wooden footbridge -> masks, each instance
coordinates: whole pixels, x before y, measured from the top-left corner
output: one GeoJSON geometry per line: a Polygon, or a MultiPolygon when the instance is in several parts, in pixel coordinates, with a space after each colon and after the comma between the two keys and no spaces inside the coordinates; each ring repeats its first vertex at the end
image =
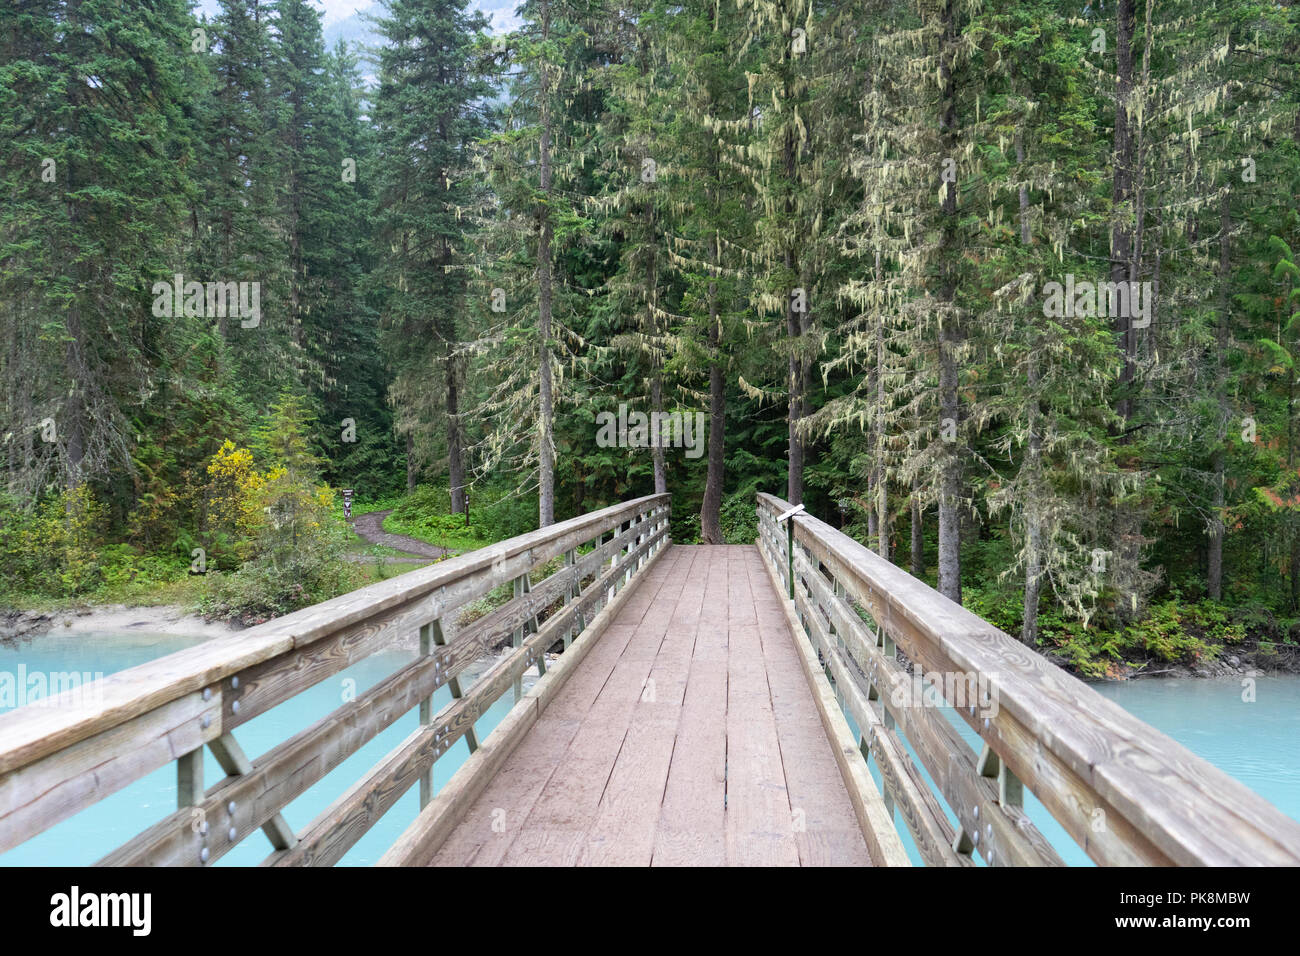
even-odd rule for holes
{"type": "Polygon", "coordinates": [[[551,864],[710,865],[909,865],[903,833],[926,865],[1060,865],[1061,859],[1022,809],[1028,789],[1099,864],[1297,865],[1300,861],[1300,826],[1248,789],[991,626],[841,533],[769,495],[758,496],[758,546],[692,547],[670,545],[667,494],[637,499],[408,573],[229,637],[219,638],[95,682],[94,693],[0,715],[0,853],[171,762],[178,768],[178,808],[98,862],[107,865],[209,865],[260,828],[272,844],[266,865],[332,865],[412,787],[419,789],[421,811],[383,857],[381,865],[551,864]],[[420,645],[410,664],[254,760],[236,742],[241,725],[404,637],[417,634],[420,645]],[[281,811],[399,718],[418,709],[420,726],[301,830],[294,831],[281,811]],[[455,745],[470,755],[437,793],[431,768],[455,745]],[[494,728],[475,727],[490,705],[509,694],[515,704],[494,728]],[[203,748],[214,753],[227,776],[205,787],[203,748]],[[507,646],[472,683],[466,668],[507,646]],[[485,598],[496,607],[476,620],[464,610],[485,598]],[[432,695],[445,684],[452,701],[435,711],[432,695]],[[953,714],[980,740],[968,746],[953,714]]]}

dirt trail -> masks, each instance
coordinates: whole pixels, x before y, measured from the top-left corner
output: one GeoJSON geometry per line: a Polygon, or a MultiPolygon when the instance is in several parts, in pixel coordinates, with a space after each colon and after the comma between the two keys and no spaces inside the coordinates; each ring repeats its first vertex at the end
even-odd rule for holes
{"type": "Polygon", "coordinates": [[[389,547],[401,552],[408,557],[417,557],[427,559],[438,558],[454,552],[424,542],[412,537],[389,533],[383,530],[382,524],[385,517],[391,513],[390,509],[383,511],[377,511],[359,515],[353,520],[352,527],[356,534],[373,544],[389,547]]]}

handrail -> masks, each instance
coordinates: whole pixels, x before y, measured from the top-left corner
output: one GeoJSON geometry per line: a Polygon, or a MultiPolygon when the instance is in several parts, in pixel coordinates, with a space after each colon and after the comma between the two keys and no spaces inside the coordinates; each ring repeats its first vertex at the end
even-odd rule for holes
{"type": "Polygon", "coordinates": [[[801,622],[862,733],[864,751],[877,759],[887,797],[897,806],[927,864],[968,865],[973,852],[996,864],[1060,864],[1060,860],[1021,809],[1022,781],[1093,860],[1108,865],[1300,865],[1300,825],[1248,788],[991,625],[839,531],[805,512],[787,518],[792,528],[777,528],[777,518],[792,507],[779,497],[758,494],[759,550],[788,590],[793,566],[794,604],[801,622]],[[983,751],[976,756],[933,703],[941,695],[983,740],[983,751]],[[955,830],[909,758],[896,731],[905,735],[960,824],[955,830]],[[896,650],[904,654],[913,673],[898,662],[896,650]]]}
{"type": "Polygon", "coordinates": [[[179,809],[100,862],[199,865],[212,862],[256,829],[263,829],[278,852],[267,863],[333,863],[418,779],[422,806],[431,798],[432,763],[463,735],[474,751],[473,721],[513,684],[518,702],[521,679],[533,664],[545,673],[545,651],[562,642],[565,649],[668,542],[668,494],[628,501],[374,584],[236,634],[211,640],[0,716],[0,852],[5,851],[170,762],[178,764],[179,809]],[[231,736],[236,727],[390,644],[395,637],[419,632],[421,655],[389,678],[252,762],[231,736]],[[419,707],[422,727],[318,820],[294,835],[279,813],[284,806],[406,712],[419,707]],[[462,694],[456,675],[502,638],[511,638],[515,649],[462,694]],[[461,628],[455,621],[462,606],[514,581],[515,596],[490,614],[461,628]],[[202,747],[209,746],[228,776],[214,787],[204,790],[202,747]],[[452,702],[433,715],[432,694],[446,683],[452,691],[452,702]],[[564,566],[535,584],[531,574],[562,555],[564,566]]]}

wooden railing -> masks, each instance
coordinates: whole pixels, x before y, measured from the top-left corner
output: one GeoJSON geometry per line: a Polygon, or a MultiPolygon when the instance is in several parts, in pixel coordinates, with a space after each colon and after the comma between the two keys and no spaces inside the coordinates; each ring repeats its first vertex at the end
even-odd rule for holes
{"type": "Polygon", "coordinates": [[[1094,861],[1108,865],[1300,865],[1300,825],[1246,787],[1015,640],[837,530],[804,512],[777,521],[792,508],[780,498],[758,495],[759,545],[764,558],[785,587],[807,639],[817,650],[844,709],[861,730],[861,753],[877,763],[888,804],[898,811],[926,865],[971,865],[974,853],[993,865],[1060,865],[1063,861],[1023,812],[1023,789],[1027,787],[1094,861]],[[969,746],[937,704],[941,696],[982,740],[980,753],[969,746]],[[903,744],[904,736],[935,784],[932,792],[903,744]],[[959,822],[954,828],[938,799],[942,798],[959,822]]]}
{"type": "Polygon", "coordinates": [[[571,652],[589,646],[625,596],[625,586],[663,552],[668,539],[668,494],[629,501],[372,585],[231,636],[222,637],[96,681],[63,698],[0,715],[0,853],[17,845],[174,760],[178,774],[178,810],[99,861],[106,865],[209,865],[259,828],[275,848],[265,863],[273,865],[333,865],[417,781],[423,807],[432,799],[432,765],[464,736],[471,752],[481,751],[473,722],[513,686],[516,705],[503,722],[513,725],[536,704],[522,692],[521,677],[535,664],[544,675],[530,693],[553,692],[571,652]],[[239,726],[401,638],[419,632],[420,655],[375,686],[253,761],[246,757],[232,734],[239,726]],[[401,717],[418,708],[421,726],[298,834],[280,814],[289,803],[401,717]],[[460,627],[457,613],[466,605],[513,581],[514,595],[486,616],[460,627]],[[464,689],[457,677],[506,638],[515,648],[464,689]],[[203,786],[203,747],[209,747],[228,776],[209,788],[203,786]],[[434,714],[433,693],[447,684],[453,700],[434,714]],[[562,645],[559,663],[546,675],[546,651],[562,645]],[[531,577],[559,557],[564,563],[539,582],[531,577]]]}

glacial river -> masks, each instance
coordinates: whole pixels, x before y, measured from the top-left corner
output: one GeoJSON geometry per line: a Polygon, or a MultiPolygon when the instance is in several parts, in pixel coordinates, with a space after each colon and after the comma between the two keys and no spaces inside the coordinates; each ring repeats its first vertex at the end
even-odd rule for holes
{"type": "MultiPolygon", "coordinates": [[[[0,856],[0,865],[89,865],[176,809],[176,764],[169,764],[0,856]]],[[[198,640],[166,635],[107,633],[65,635],[52,633],[18,645],[0,645],[0,673],[73,672],[110,674],[196,644],[198,640]]],[[[382,681],[415,656],[414,650],[379,652],[241,726],[236,737],[251,760],[314,723],[342,703],[382,681]]],[[[298,832],[418,727],[418,715],[413,711],[403,716],[286,807],[284,817],[298,832]]],[[[373,865],[418,813],[418,788],[413,787],[347,853],[340,865],[373,865]]],[[[213,865],[257,866],[272,850],[268,839],[254,832],[213,865]]],[[[442,787],[468,756],[468,745],[462,740],[435,763],[435,788],[442,787]]],[[[475,724],[481,740],[509,710],[514,698],[508,692],[475,724]]],[[[204,783],[210,787],[225,776],[210,752],[206,752],[204,783]]],[[[445,686],[435,696],[435,708],[452,699],[445,686]]]]}
{"type": "MultiPolygon", "coordinates": [[[[1249,786],[1291,816],[1300,819],[1300,677],[1256,677],[1255,701],[1245,702],[1240,680],[1201,680],[1151,679],[1094,685],[1097,690],[1249,786]]],[[[85,865],[93,862],[176,809],[176,769],[170,764],[1,856],[0,865],[85,865]]],[[[50,634],[24,643],[0,646],[0,674],[71,671],[110,674],[198,643],[183,637],[132,633],[50,634]]],[[[384,679],[413,657],[414,651],[379,653],[241,726],[237,736],[245,752],[253,759],[338,707],[347,692],[354,696],[384,679]]],[[[289,805],[284,814],[294,830],[300,830],[418,726],[417,714],[410,712],[289,805]]],[[[411,822],[418,811],[418,792],[414,787],[343,857],[342,865],[372,865],[411,822]]],[[[1087,865],[1090,861],[1035,799],[1026,792],[1026,811],[1070,865],[1087,865]]],[[[252,834],[215,865],[258,865],[271,850],[262,834],[252,834]]],[[[435,786],[441,787],[469,754],[463,739],[435,765],[435,786]]],[[[476,725],[482,740],[510,708],[512,696],[507,693],[476,725]]],[[[225,776],[209,753],[204,775],[208,787],[225,776]]],[[[445,686],[436,697],[436,706],[443,706],[451,696],[445,686]]],[[[959,729],[973,745],[977,737],[957,719],[959,729]]],[[[920,862],[905,835],[914,862],[920,862]]]]}

